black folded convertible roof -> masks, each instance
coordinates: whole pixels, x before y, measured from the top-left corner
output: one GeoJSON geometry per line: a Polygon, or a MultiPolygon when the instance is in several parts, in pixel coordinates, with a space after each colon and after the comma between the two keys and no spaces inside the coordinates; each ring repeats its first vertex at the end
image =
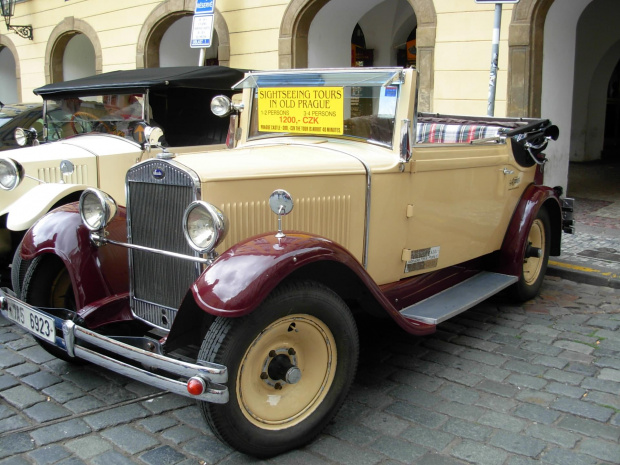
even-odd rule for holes
{"type": "Polygon", "coordinates": [[[149,68],[109,72],[69,81],[49,84],[34,90],[35,94],[44,98],[68,96],[91,95],[110,93],[121,91],[129,93],[136,92],[142,92],[146,89],[187,88],[199,89],[230,90],[232,86],[243,78],[245,71],[221,66],[208,66],[204,67],[192,66],[179,67],[149,68]]]}

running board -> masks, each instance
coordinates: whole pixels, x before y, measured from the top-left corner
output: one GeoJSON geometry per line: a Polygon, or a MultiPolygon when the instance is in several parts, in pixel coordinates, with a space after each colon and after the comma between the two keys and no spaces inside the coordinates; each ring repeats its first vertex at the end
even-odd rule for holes
{"type": "Polygon", "coordinates": [[[406,318],[428,324],[438,324],[474,306],[518,281],[518,277],[514,276],[483,271],[472,277],[427,299],[423,300],[400,311],[401,315],[406,318]]]}

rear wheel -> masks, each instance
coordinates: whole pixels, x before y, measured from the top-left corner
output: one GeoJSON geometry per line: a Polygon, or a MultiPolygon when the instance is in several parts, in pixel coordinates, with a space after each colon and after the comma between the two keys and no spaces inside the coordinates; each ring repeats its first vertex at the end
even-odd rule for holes
{"type": "Polygon", "coordinates": [[[550,249],[550,221],[548,213],[545,208],[541,208],[531,226],[528,235],[524,250],[522,251],[523,261],[522,272],[518,282],[512,287],[512,291],[515,298],[520,301],[526,301],[535,297],[539,294],[547,267],[550,249]]]}
{"type": "Polygon", "coordinates": [[[312,440],[336,414],[344,401],[355,375],[359,351],[357,329],[350,311],[344,302],[331,290],[313,282],[303,282],[287,286],[277,291],[251,314],[241,318],[217,318],[210,328],[203,342],[199,355],[200,359],[222,364],[228,367],[230,401],[226,404],[200,403],[203,415],[215,433],[223,440],[242,452],[259,457],[270,457],[300,446],[312,440]]]}
{"type": "MultiPolygon", "coordinates": [[[[27,269],[21,285],[21,299],[32,306],[38,307],[61,308],[75,311],[76,307],[74,295],[70,277],[67,269],[62,261],[54,256],[41,255],[33,259],[27,269]]],[[[72,358],[66,352],[47,342],[35,337],[36,342],[48,352],[56,357],[72,363],[80,363],[79,359],[72,358]]]]}

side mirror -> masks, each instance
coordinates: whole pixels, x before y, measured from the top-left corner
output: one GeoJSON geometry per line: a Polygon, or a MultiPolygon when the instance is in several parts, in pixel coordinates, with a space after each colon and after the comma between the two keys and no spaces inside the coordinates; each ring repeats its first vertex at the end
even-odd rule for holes
{"type": "Polygon", "coordinates": [[[14,132],[14,137],[17,144],[21,147],[28,145],[38,145],[38,141],[37,138],[38,134],[36,129],[32,128],[28,129],[21,128],[17,128],[14,132]]]}
{"type": "Polygon", "coordinates": [[[282,189],[277,189],[270,195],[269,202],[270,208],[274,214],[276,214],[278,218],[278,231],[275,237],[278,238],[283,238],[285,235],[282,230],[282,216],[288,215],[292,211],[294,204],[293,200],[289,193],[282,189]]]}

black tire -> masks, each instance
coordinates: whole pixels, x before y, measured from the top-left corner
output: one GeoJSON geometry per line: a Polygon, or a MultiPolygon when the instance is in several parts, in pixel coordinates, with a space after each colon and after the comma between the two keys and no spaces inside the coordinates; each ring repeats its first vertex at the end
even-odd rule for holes
{"type": "Polygon", "coordinates": [[[21,246],[21,242],[20,242],[14,254],[11,266],[11,281],[12,289],[17,297],[17,298],[21,298],[21,291],[24,278],[27,271],[32,260],[23,260],[20,254],[21,246]]]}
{"type": "MultiPolygon", "coordinates": [[[[21,299],[31,305],[38,307],[63,308],[76,311],[75,297],[68,271],[61,260],[54,256],[41,255],[32,260],[24,276],[21,288],[21,299]]],[[[35,341],[45,350],[56,357],[71,363],[84,364],[82,360],[70,357],[65,351],[45,341],[35,337],[35,341]]]]}
{"type": "Polygon", "coordinates": [[[511,287],[512,294],[515,299],[522,302],[532,299],[539,294],[547,268],[550,250],[550,221],[548,211],[543,207],[539,211],[528,233],[528,237],[524,248],[521,252],[523,259],[523,266],[521,275],[518,282],[511,287]],[[532,247],[541,250],[540,257],[532,256],[528,257],[528,249],[532,247]]]}
{"type": "Polygon", "coordinates": [[[337,413],[346,398],[356,373],[359,350],[357,327],[349,309],[339,296],[329,289],[315,282],[301,282],[286,285],[277,290],[251,314],[240,318],[217,318],[211,326],[202,344],[198,358],[228,366],[230,402],[223,404],[199,403],[204,418],[218,437],[239,451],[261,458],[267,458],[301,446],[311,441],[337,413]],[[272,372],[276,358],[287,360],[298,367],[300,379],[294,383],[287,383],[272,372]]]}

